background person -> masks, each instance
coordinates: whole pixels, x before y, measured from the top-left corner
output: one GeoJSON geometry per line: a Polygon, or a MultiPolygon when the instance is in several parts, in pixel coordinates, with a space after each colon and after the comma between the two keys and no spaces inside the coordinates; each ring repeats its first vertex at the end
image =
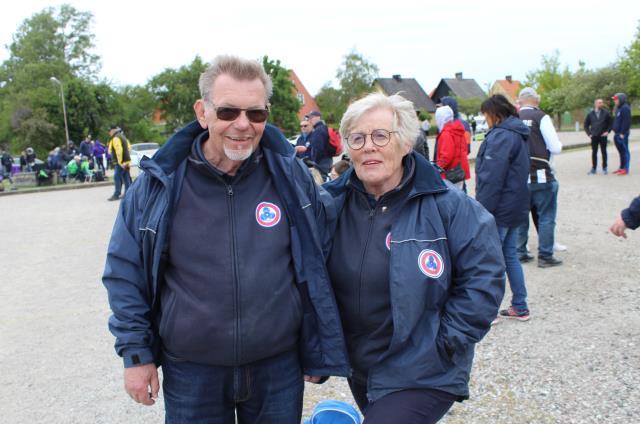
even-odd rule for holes
{"type": "Polygon", "coordinates": [[[333,243],[328,265],[340,312],[353,372],[348,384],[367,424],[390,423],[433,423],[440,419],[454,402],[468,397],[468,384],[475,345],[489,330],[504,294],[504,264],[498,235],[493,217],[475,201],[440,178],[438,171],[422,156],[412,151],[420,126],[412,103],[399,95],[387,96],[377,93],[351,103],[343,117],[339,130],[354,166],[337,179],[324,185],[335,201],[338,217],[333,234],[333,243]]]}
{"type": "Polygon", "coordinates": [[[108,144],[108,151],[112,157],[114,173],[113,175],[114,183],[114,194],[107,200],[112,201],[119,200],[124,182],[125,194],[132,182],[130,174],[130,164],[131,160],[130,153],[130,144],[120,128],[115,125],[111,125],[109,132],[110,140],[108,144]]]}
{"type": "Polygon", "coordinates": [[[607,137],[612,127],[612,119],[610,114],[604,107],[604,103],[602,99],[596,99],[594,102],[594,109],[586,116],[584,123],[584,130],[591,140],[592,156],[592,167],[588,174],[595,175],[597,168],[597,159],[598,149],[601,149],[602,163],[602,170],[603,174],[607,175],[607,137]]]}
{"type": "Polygon", "coordinates": [[[631,123],[631,112],[629,104],[627,102],[627,96],[623,93],[618,93],[612,97],[616,106],[614,124],[613,122],[612,128],[614,135],[614,142],[620,157],[620,168],[613,174],[622,175],[627,175],[629,171],[630,156],[629,145],[628,147],[631,123]]]}
{"type": "Polygon", "coordinates": [[[462,190],[464,187],[464,181],[470,178],[469,164],[467,154],[467,145],[464,136],[464,129],[460,120],[454,119],[454,114],[452,109],[448,106],[442,106],[436,109],[436,121],[439,132],[436,140],[434,156],[434,162],[445,171],[442,175],[443,178],[447,178],[457,187],[462,190]],[[451,171],[457,171],[456,176],[452,177],[447,175],[451,171]]]}
{"type": "Polygon", "coordinates": [[[530,167],[527,142],[530,130],[519,118],[515,108],[503,95],[493,95],[482,103],[481,112],[485,117],[489,130],[479,149],[475,163],[476,175],[476,199],[494,216],[502,244],[502,251],[504,256],[509,284],[512,292],[512,298],[510,308],[500,311],[499,317],[509,318],[525,321],[530,318],[524,274],[516,249],[518,227],[528,220],[529,202],[527,183],[530,167]]]}

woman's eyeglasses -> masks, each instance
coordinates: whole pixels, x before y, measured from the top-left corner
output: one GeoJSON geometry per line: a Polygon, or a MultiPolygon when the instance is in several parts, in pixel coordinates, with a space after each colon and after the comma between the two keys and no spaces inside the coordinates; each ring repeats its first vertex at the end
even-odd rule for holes
{"type": "Polygon", "coordinates": [[[347,143],[351,149],[356,150],[363,148],[366,143],[366,139],[367,135],[369,135],[374,145],[380,147],[384,147],[389,143],[392,133],[397,133],[397,131],[390,131],[383,129],[374,129],[370,134],[362,133],[353,133],[349,134],[346,138],[347,143]]]}
{"type": "Polygon", "coordinates": [[[224,107],[226,106],[219,107],[213,106],[213,108],[216,113],[216,117],[221,120],[228,121],[233,121],[237,119],[244,110],[248,120],[253,123],[261,123],[265,122],[268,118],[269,114],[269,108],[261,109],[246,109],[231,107],[224,107]]]}

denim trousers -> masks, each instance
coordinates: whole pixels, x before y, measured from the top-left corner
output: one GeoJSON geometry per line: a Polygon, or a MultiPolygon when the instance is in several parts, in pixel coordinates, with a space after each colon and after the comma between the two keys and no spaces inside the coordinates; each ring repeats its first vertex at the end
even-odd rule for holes
{"type": "Polygon", "coordinates": [[[624,135],[616,134],[614,136],[614,140],[615,144],[620,156],[620,169],[624,169],[628,171],[629,169],[630,156],[629,145],[629,133],[624,135]]]}
{"type": "Polygon", "coordinates": [[[124,170],[120,165],[114,164],[114,183],[115,187],[114,196],[118,197],[121,193],[123,180],[124,181],[125,191],[126,192],[131,184],[131,179],[129,169],[124,170]]]}
{"type": "MultiPolygon", "coordinates": [[[[553,255],[554,237],[557,209],[557,198],[559,186],[557,181],[543,183],[533,183],[529,184],[530,206],[535,207],[536,211],[538,226],[538,257],[549,257],[553,255]]],[[[528,241],[529,220],[518,228],[517,245],[517,252],[520,257],[526,253],[526,245],[528,241]]]]}
{"type": "Polygon", "coordinates": [[[299,424],[301,419],[304,383],[297,351],[294,350],[243,366],[217,366],[197,364],[176,358],[164,352],[161,363],[163,375],[163,390],[166,414],[165,424],[234,424],[236,420],[240,424],[262,423],[267,424],[299,424]]]}
{"type": "Polygon", "coordinates": [[[527,292],[525,284],[525,280],[523,271],[516,248],[516,243],[518,236],[518,227],[511,228],[498,226],[498,231],[502,245],[502,250],[505,262],[507,275],[512,295],[511,305],[518,310],[528,309],[527,300],[527,292]]]}

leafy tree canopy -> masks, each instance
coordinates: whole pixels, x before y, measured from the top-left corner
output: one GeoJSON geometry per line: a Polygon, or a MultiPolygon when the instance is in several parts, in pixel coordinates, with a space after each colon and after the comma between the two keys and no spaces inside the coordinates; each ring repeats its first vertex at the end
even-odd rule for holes
{"type": "Polygon", "coordinates": [[[267,55],[262,58],[262,63],[265,70],[270,76],[273,84],[273,93],[270,102],[271,106],[270,111],[269,121],[281,129],[286,134],[294,134],[298,132],[299,128],[299,122],[297,114],[301,106],[300,102],[295,95],[295,86],[290,76],[290,72],[286,68],[282,67],[279,60],[270,60],[267,55]]]}

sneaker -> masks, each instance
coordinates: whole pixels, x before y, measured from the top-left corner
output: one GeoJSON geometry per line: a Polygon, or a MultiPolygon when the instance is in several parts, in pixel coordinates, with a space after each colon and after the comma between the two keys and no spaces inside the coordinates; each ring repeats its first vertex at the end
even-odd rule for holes
{"type": "Polygon", "coordinates": [[[607,168],[603,168],[602,171],[604,175],[607,175],[608,173],[607,168]]]}
{"type": "Polygon", "coordinates": [[[121,200],[120,199],[120,197],[115,195],[113,195],[106,200],[111,201],[121,200]]]}
{"type": "Polygon", "coordinates": [[[509,319],[515,319],[521,321],[528,321],[530,318],[530,313],[528,309],[524,309],[520,310],[510,306],[508,309],[500,310],[499,315],[501,317],[509,319]]]}
{"type": "Polygon", "coordinates": [[[544,257],[540,257],[539,255],[538,260],[538,267],[541,268],[545,268],[557,266],[562,264],[562,260],[560,260],[552,256],[544,257]]]}
{"type": "Polygon", "coordinates": [[[613,174],[619,174],[622,170],[623,169],[619,169],[615,171],[614,170],[613,174]]]}
{"type": "Polygon", "coordinates": [[[596,174],[596,170],[595,169],[591,169],[588,173],[587,175],[594,175],[596,174]]]}
{"type": "Polygon", "coordinates": [[[562,252],[567,250],[568,249],[566,245],[563,245],[557,242],[555,242],[553,248],[554,251],[562,252]]]}
{"type": "Polygon", "coordinates": [[[628,171],[626,169],[622,169],[616,174],[620,176],[628,175],[628,171]]]}
{"type": "Polygon", "coordinates": [[[531,261],[535,258],[533,256],[527,253],[524,254],[519,256],[519,261],[522,263],[526,263],[531,261]]]}

